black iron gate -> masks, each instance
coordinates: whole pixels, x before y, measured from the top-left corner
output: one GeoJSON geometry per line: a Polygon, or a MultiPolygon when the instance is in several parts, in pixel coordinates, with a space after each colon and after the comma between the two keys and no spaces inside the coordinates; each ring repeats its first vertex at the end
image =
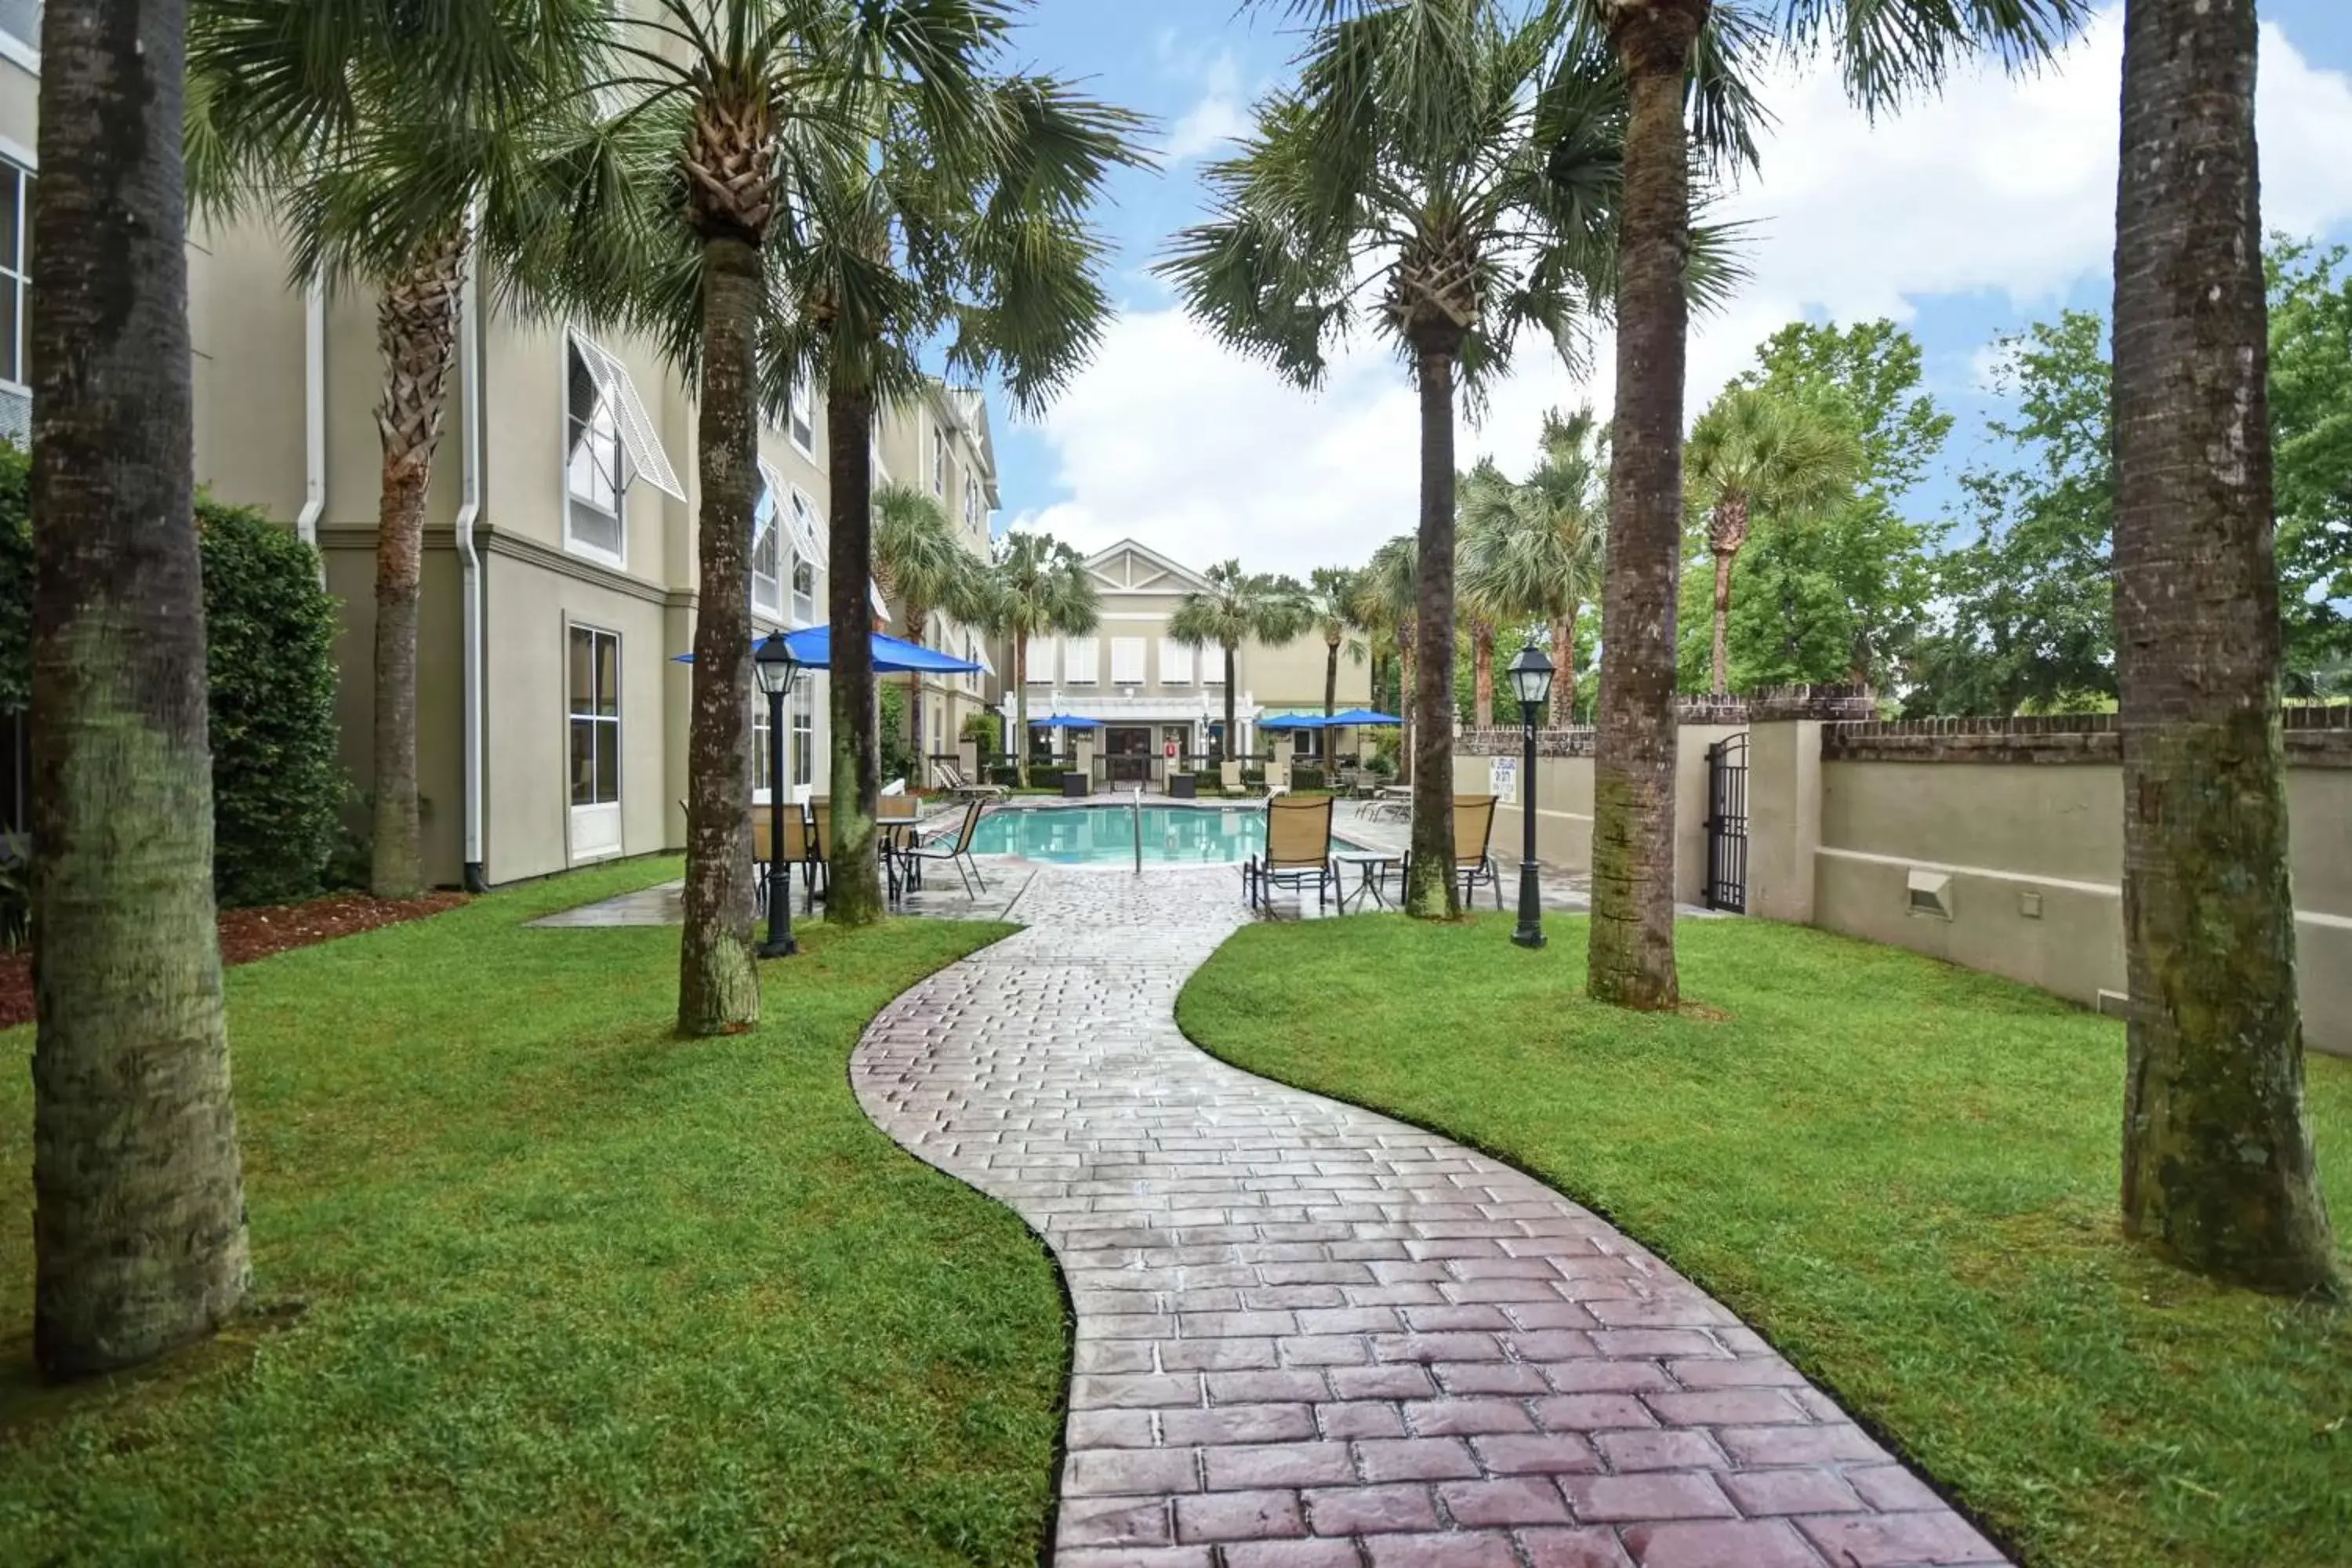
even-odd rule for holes
{"type": "Polygon", "coordinates": [[[1707,863],[1705,899],[1708,909],[1744,913],[1748,852],[1748,733],[1741,732],[1712,744],[1708,750],[1707,863]]]}

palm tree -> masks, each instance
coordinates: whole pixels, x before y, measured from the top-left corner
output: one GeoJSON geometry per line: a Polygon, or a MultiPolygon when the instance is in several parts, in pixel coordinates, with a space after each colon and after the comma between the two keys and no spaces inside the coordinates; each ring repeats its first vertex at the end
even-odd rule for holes
{"type": "Polygon", "coordinates": [[[2305,1109],[2280,705],[2282,637],[2273,535],[2272,447],[2266,408],[2267,342],[2254,119],[2257,23],[2253,0],[2131,0],[2126,7],[2114,322],[2115,606],[2125,804],[2124,910],[2129,996],[2122,1200],[2125,1230],[2161,1253],[2228,1280],[2282,1292],[2338,1292],[2334,1247],[2305,1109]]]}
{"type": "Polygon", "coordinates": [[[1161,268],[1191,310],[1222,338],[1310,387],[1324,375],[1326,345],[1355,328],[1360,296],[1378,292],[1372,323],[1410,362],[1419,387],[1421,484],[1412,857],[1405,909],[1426,919],[1458,915],[1459,889],[1451,876],[1455,391],[1457,380],[1474,403],[1527,331],[1540,330],[1566,351],[1606,289],[1620,99],[1612,77],[1556,52],[1559,32],[1549,10],[1507,24],[1486,0],[1392,0],[1330,6],[1307,47],[1299,89],[1266,97],[1238,156],[1210,167],[1213,221],[1183,231],[1161,268]]]}
{"type": "Polygon", "coordinates": [[[1848,422],[1803,402],[1751,388],[1734,388],[1724,393],[1694,427],[1685,448],[1688,509],[1706,519],[1707,542],[1714,559],[1713,691],[1727,694],[1727,634],[1733,563],[1747,541],[1753,516],[1801,516],[1818,511],[1852,494],[1863,473],[1864,457],[1858,435],[1848,422]]]}
{"type": "MultiPolygon", "coordinates": [[[[872,107],[890,81],[935,79],[952,97],[996,7],[992,0],[935,0],[922,6],[845,5],[839,0],[656,0],[613,44],[629,67],[596,91],[611,108],[551,160],[539,195],[544,221],[516,236],[519,271],[558,279],[562,296],[585,313],[645,331],[698,385],[698,591],[687,781],[687,853],[678,1026],[688,1036],[737,1032],[757,1022],[760,998],[751,944],[753,901],[749,836],[751,682],[749,564],[761,480],[756,461],[759,416],[807,358],[807,332],[828,303],[786,287],[809,272],[794,262],[816,243],[809,203],[840,185],[835,172],[871,154],[872,107]]],[[[845,574],[860,595],[856,635],[835,641],[853,664],[865,647],[864,578],[856,563],[834,561],[836,620],[845,574]]],[[[863,443],[855,464],[860,491],[866,480],[863,443]]]]}
{"type": "Polygon", "coordinates": [[[1573,0],[1572,54],[1600,53],[1614,60],[1628,94],[1615,262],[1616,399],[1597,757],[1588,990],[1596,999],[1648,1010],[1678,1005],[1673,929],[1676,657],[1675,607],[1683,519],[1681,451],[1690,290],[1692,134],[1696,129],[1701,163],[1754,162],[1757,107],[1745,79],[1764,47],[1779,42],[1807,54],[1827,39],[1851,96],[1874,110],[1935,84],[1962,55],[1985,47],[2013,63],[2038,60],[2066,37],[2090,11],[2084,0],[1785,0],[1778,23],[1742,0],[1573,0]]]}
{"type": "Polygon", "coordinates": [[[51,0],[45,19],[33,231],[44,287],[31,329],[34,578],[31,641],[34,869],[30,901],[38,978],[34,1056],[34,1353],[47,1376],[66,1378],[123,1368],[212,1332],[239,1306],[247,1284],[247,1246],[215,915],[203,596],[194,516],[183,158],[184,13],[180,0],[51,0]]]}
{"type": "MultiPolygon", "coordinates": [[[[873,582],[899,611],[908,640],[922,643],[933,613],[941,612],[977,625],[984,616],[986,601],[985,563],[963,546],[949,516],[931,494],[908,486],[890,483],[873,492],[873,582]]],[[[923,736],[919,678],[910,679],[908,718],[910,751],[919,761],[923,736]]]]}
{"type": "Polygon", "coordinates": [[[1099,591],[1081,555],[1050,535],[1013,531],[999,540],[991,569],[982,621],[992,636],[1002,636],[1009,641],[1015,707],[1015,748],[1018,776],[1024,788],[1028,784],[1027,644],[1036,635],[1078,636],[1092,632],[1099,621],[1099,591]]]}
{"type": "MultiPolygon", "coordinates": [[[[1323,638],[1327,651],[1323,716],[1328,720],[1336,712],[1339,666],[1343,652],[1360,666],[1367,659],[1367,647],[1358,612],[1360,591],[1360,573],[1349,568],[1320,567],[1312,571],[1305,599],[1310,626],[1323,638]]],[[[1328,725],[1321,731],[1319,751],[1321,764],[1328,771],[1333,763],[1333,731],[1328,725]]]]}
{"type": "MultiPolygon", "coordinates": [[[[548,131],[584,106],[583,90],[602,68],[604,0],[194,0],[188,35],[190,184],[201,209],[227,221],[257,207],[288,233],[295,282],[362,287],[375,292],[383,378],[378,410],[381,458],[374,627],[371,889],[378,898],[414,898],[423,888],[416,764],[417,637],[425,512],[478,226],[503,231],[530,221],[522,205],[530,160],[553,143],[548,131]]],[[[528,280],[509,275],[509,293],[528,280]]]]}
{"type": "Polygon", "coordinates": [[[1218,757],[1236,756],[1236,652],[1241,645],[1252,640],[1276,647],[1299,636],[1311,622],[1305,589],[1287,576],[1245,573],[1235,559],[1208,568],[1205,589],[1188,591],[1168,620],[1168,636],[1196,649],[1213,646],[1221,649],[1223,677],[1223,727],[1218,757]]]}
{"type": "Polygon", "coordinates": [[[1507,507],[1514,486],[1487,458],[1457,482],[1456,573],[1462,617],[1467,624],[1474,664],[1473,724],[1479,729],[1491,728],[1494,721],[1494,667],[1498,626],[1513,615],[1510,605],[1482,590],[1492,581],[1472,570],[1480,545],[1476,534],[1480,519],[1490,518],[1498,505],[1507,507]]]}
{"type": "MultiPolygon", "coordinates": [[[[1418,544],[1415,536],[1394,536],[1376,549],[1360,576],[1355,604],[1356,619],[1395,653],[1399,664],[1401,694],[1413,691],[1418,599],[1417,579],[1418,544]]],[[[1411,776],[1414,710],[1412,702],[1402,702],[1400,715],[1403,724],[1400,752],[1408,781],[1411,776]]]]}
{"type": "Polygon", "coordinates": [[[850,109],[857,134],[832,156],[814,160],[794,188],[803,216],[798,240],[781,255],[781,287],[805,307],[774,346],[772,395],[781,400],[794,372],[826,389],[830,497],[833,856],[827,920],[862,924],[882,917],[883,893],[874,839],[880,778],[866,584],[873,558],[870,453],[877,406],[911,401],[928,386],[921,355],[944,328],[949,367],[971,377],[996,371],[1023,414],[1038,415],[1088,355],[1111,309],[1098,278],[1104,246],[1086,216],[1109,168],[1143,159],[1129,140],[1138,118],[1078,96],[1052,77],[988,74],[1007,31],[1001,9],[985,0],[958,0],[961,30],[945,35],[954,52],[925,58],[919,72],[880,71],[854,53],[839,64],[864,89],[850,109]]]}
{"type": "Polygon", "coordinates": [[[1606,432],[1599,429],[1590,407],[1563,418],[1556,410],[1547,414],[1539,441],[1541,458],[1527,481],[1483,491],[1464,508],[1464,592],[1496,606],[1498,619],[1539,620],[1549,626],[1555,670],[1549,721],[1557,728],[1573,723],[1577,679],[1575,662],[1579,622],[1584,609],[1598,601],[1607,525],[1601,479],[1606,467],[1606,432]]]}

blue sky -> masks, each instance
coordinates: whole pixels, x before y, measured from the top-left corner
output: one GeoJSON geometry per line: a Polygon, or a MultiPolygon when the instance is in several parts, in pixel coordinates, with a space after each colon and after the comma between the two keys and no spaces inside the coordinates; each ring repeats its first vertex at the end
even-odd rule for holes
{"type": "MultiPolygon", "coordinates": [[[[1294,570],[1361,560],[1379,541],[1412,526],[1414,479],[1411,389],[1402,367],[1371,344],[1339,363],[1327,389],[1309,398],[1207,342],[1145,270],[1172,231],[1199,216],[1201,163],[1242,126],[1250,97],[1282,76],[1297,38],[1273,16],[1244,13],[1234,0],[1037,0],[1021,40],[1025,61],[1155,118],[1165,167],[1118,175],[1103,221],[1118,248],[1110,285],[1121,310],[1097,360],[1040,423],[999,417],[1002,526],[1042,526],[1090,549],[1128,534],[1194,564],[1239,554],[1252,568],[1294,570]]],[[[2119,48],[2118,7],[2111,6],[2057,68],[2026,83],[1975,72],[1935,100],[1873,126],[1847,109],[1818,71],[1775,83],[1767,100],[1780,120],[1759,179],[1729,198],[1735,212],[1756,221],[1755,283],[1725,314],[1702,325],[1694,342],[1689,395],[1695,410],[1748,361],[1757,342],[1789,318],[1901,318],[1923,342],[1931,390],[1959,420],[1943,468],[1913,499],[1914,512],[1943,513],[1955,495],[1949,474],[1983,454],[1986,347],[1995,336],[2071,305],[2106,305],[2119,48]]],[[[2258,131],[2263,138],[2266,221],[2352,243],[2352,6],[2344,0],[2267,0],[2258,131]]],[[[1573,378],[1549,355],[1530,355],[1461,443],[1465,464],[1482,450],[1520,468],[1545,406],[1608,399],[1606,342],[1599,378],[1573,378]]]]}

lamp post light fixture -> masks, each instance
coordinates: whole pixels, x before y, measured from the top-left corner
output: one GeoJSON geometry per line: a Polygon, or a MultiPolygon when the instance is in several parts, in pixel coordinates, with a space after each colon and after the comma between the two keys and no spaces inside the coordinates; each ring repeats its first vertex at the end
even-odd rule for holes
{"type": "Polygon", "coordinates": [[[768,703],[771,734],[769,747],[771,857],[767,876],[767,938],[757,952],[764,960],[794,955],[799,951],[791,929],[789,861],[785,858],[786,734],[784,703],[801,674],[801,666],[790,648],[784,631],[772,631],[756,647],[753,662],[757,682],[768,703]]]}
{"type": "Polygon", "coordinates": [[[1518,922],[1511,939],[1515,943],[1534,950],[1546,944],[1541,926],[1537,854],[1537,813],[1536,792],[1538,715],[1544,710],[1553,681],[1554,667],[1543,651],[1530,643],[1512,657],[1507,671],[1520,704],[1523,731],[1523,752],[1520,808],[1523,821],[1523,847],[1518,900],[1518,922]]]}

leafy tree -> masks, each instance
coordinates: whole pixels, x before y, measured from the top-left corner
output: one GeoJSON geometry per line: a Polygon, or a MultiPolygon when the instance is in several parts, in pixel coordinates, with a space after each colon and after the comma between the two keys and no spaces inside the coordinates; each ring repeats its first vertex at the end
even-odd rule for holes
{"type": "Polygon", "coordinates": [[[1210,567],[1205,574],[1207,588],[1187,592],[1168,621],[1168,636],[1194,648],[1218,647],[1223,660],[1224,713],[1221,756],[1234,755],[1237,648],[1250,640],[1276,647],[1300,636],[1312,623],[1312,608],[1305,589],[1289,576],[1245,573],[1234,559],[1210,567]]]}
{"type": "Polygon", "coordinates": [[[1226,342],[1259,356],[1304,386],[1320,383],[1329,345],[1357,330],[1365,298],[1377,297],[1370,321],[1413,366],[1422,408],[1412,853],[1404,908],[1423,919],[1459,914],[1459,887],[1452,876],[1451,678],[1454,642],[1454,407],[1457,380],[1474,401],[1530,330],[1569,348],[1606,284],[1622,101],[1615,78],[1588,56],[1563,52],[1551,7],[1513,21],[1485,0],[1394,0],[1307,6],[1323,13],[1306,47],[1299,87],[1264,99],[1239,154],[1210,168],[1213,218],[1182,232],[1161,267],[1190,310],[1226,342]]]}
{"type": "Polygon", "coordinates": [[[1733,563],[1749,538],[1751,520],[1761,516],[1785,526],[1801,526],[1853,495],[1864,462],[1861,443],[1842,412],[1757,388],[1735,387],[1727,390],[1697,423],[1685,447],[1691,509],[1704,520],[1705,545],[1713,558],[1712,690],[1718,695],[1728,692],[1727,633],[1731,603],[1733,563]]]}
{"type": "Polygon", "coordinates": [[[1509,603],[1484,590],[1492,587],[1492,578],[1480,576],[1472,570],[1479,543],[1475,531],[1509,504],[1514,487],[1489,458],[1483,458],[1475,468],[1457,479],[1455,538],[1457,596],[1461,637],[1470,652],[1470,687],[1469,722],[1479,729],[1490,728],[1495,721],[1495,658],[1499,625],[1512,614],[1509,603]]]}
{"type": "Polygon", "coordinates": [[[2123,919],[2129,1000],[2122,1169],[2123,1228],[2156,1251],[2223,1280],[2283,1292],[2336,1294],[2342,1284],[2305,1109],[2280,702],[2283,636],[2273,517],[2254,83],[2258,26],[2254,0],[2135,0],[2126,7],[2114,318],[2115,599],[2124,810],[2123,919]]]}
{"type": "MultiPolygon", "coordinates": [[[[1324,640],[1327,655],[1323,713],[1327,719],[1338,711],[1337,700],[1339,666],[1343,653],[1359,666],[1368,658],[1366,629],[1360,618],[1360,573],[1353,568],[1320,567],[1312,572],[1305,600],[1309,626],[1324,640]]],[[[1333,731],[1327,726],[1318,736],[1320,761],[1327,770],[1333,764],[1333,731]]]]}
{"type": "Polygon", "coordinates": [[[183,173],[184,11],[179,0],[51,0],[45,13],[31,240],[44,284],[29,325],[33,406],[32,821],[37,1027],[33,1049],[33,1354],[45,1375],[60,1380],[125,1368],[213,1333],[237,1310],[248,1285],[248,1249],[214,903],[203,595],[194,506],[192,393],[183,173]]]}
{"type": "MultiPolygon", "coordinates": [[[[382,450],[374,618],[371,890],[379,898],[411,898],[423,889],[416,763],[417,635],[425,512],[478,225],[500,244],[534,219],[530,196],[535,161],[557,145],[549,130],[585,106],[584,89],[604,69],[606,5],[594,0],[193,0],[188,29],[190,182],[202,208],[226,219],[257,209],[289,234],[294,280],[373,290],[383,377],[377,418],[382,450]]],[[[529,275],[509,271],[501,280],[510,295],[528,296],[529,275]]]]}
{"type": "Polygon", "coordinates": [[[1403,721],[1398,749],[1410,773],[1415,710],[1404,698],[1415,689],[1414,655],[1418,595],[1418,542],[1412,534],[1394,536],[1377,548],[1359,576],[1354,604],[1356,618],[1367,630],[1375,664],[1375,688],[1381,689],[1381,667],[1392,659],[1398,671],[1396,712],[1403,721]]]}
{"type": "Polygon", "coordinates": [[[2352,269],[2347,269],[2347,250],[2274,236],[2264,258],[2269,306],[2269,408],[2275,458],[2276,540],[2288,681],[2293,690],[2310,695],[2325,694],[2331,671],[2340,679],[2352,658],[2352,269]]]}
{"type": "Polygon", "coordinates": [[[996,542],[982,617],[990,633],[1009,641],[1015,717],[1013,749],[1021,784],[1028,785],[1029,737],[1027,684],[1027,644],[1037,635],[1085,635],[1099,623],[1099,593],[1082,556],[1071,547],[1045,534],[1010,531],[996,542]]]}
{"type": "Polygon", "coordinates": [[[1681,467],[1692,233],[1692,167],[1755,160],[1754,125],[1760,113],[1748,81],[1761,53],[1774,44],[1808,55],[1826,41],[1850,97],[1874,110],[1936,84],[1964,57],[1981,48],[2013,61],[2037,59],[2062,42],[2089,12],[2084,0],[1570,0],[1578,50],[1607,55],[1621,71],[1628,100],[1614,271],[1617,369],[1599,753],[1597,757],[1588,990],[1595,998],[1641,1009],[1676,1005],[1673,889],[1675,748],[1675,584],[1684,519],[1681,467]]]}
{"type": "Polygon", "coordinates": [[[1948,625],[1922,646],[1909,706],[1915,712],[2007,714],[2029,708],[2047,711],[2103,703],[2116,695],[2110,545],[2116,486],[2110,439],[2110,373],[2105,352],[2105,322],[2095,311],[2066,310],[2059,319],[1998,341],[2002,359],[1996,385],[2017,403],[2014,417],[1989,421],[1990,432],[2021,448],[2017,467],[1973,468],[1962,476],[1979,536],[1937,563],[1938,590],[1950,605],[1948,625]]]}
{"type": "MultiPolygon", "coordinates": [[[[986,564],[964,546],[951,520],[930,493],[895,482],[877,489],[872,498],[872,582],[900,612],[908,641],[923,642],[932,615],[940,611],[975,625],[982,618],[987,595],[986,564]]],[[[924,750],[919,682],[909,682],[904,714],[908,753],[919,764],[924,750]]]]}
{"type": "Polygon", "coordinates": [[[1578,686],[1580,616],[1599,600],[1607,525],[1604,488],[1607,435],[1588,407],[1567,416],[1548,411],[1539,439],[1539,460],[1525,482],[1482,490],[1465,510],[1465,591],[1496,605],[1504,619],[1543,622],[1549,630],[1556,675],[1550,704],[1550,723],[1561,727],[1572,722],[1578,686]]]}

